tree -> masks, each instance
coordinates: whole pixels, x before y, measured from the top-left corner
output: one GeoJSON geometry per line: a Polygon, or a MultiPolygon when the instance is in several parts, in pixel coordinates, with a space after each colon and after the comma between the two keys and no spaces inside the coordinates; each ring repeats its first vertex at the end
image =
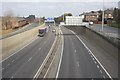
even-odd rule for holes
{"type": "Polygon", "coordinates": [[[115,22],[119,22],[118,19],[119,9],[118,8],[114,8],[113,15],[113,19],[115,22]]]}
{"type": "Polygon", "coordinates": [[[14,27],[17,23],[17,21],[15,17],[14,16],[13,12],[10,10],[9,10],[5,12],[3,17],[2,18],[2,29],[9,29],[14,27]]]}
{"type": "Polygon", "coordinates": [[[102,21],[102,11],[100,9],[98,12],[99,14],[98,21],[102,21]]]}

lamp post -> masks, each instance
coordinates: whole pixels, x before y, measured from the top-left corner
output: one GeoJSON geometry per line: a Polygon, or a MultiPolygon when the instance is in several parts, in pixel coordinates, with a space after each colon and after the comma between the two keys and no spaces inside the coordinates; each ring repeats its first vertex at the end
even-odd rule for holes
{"type": "Polygon", "coordinates": [[[103,7],[102,18],[102,30],[103,32],[104,22],[104,0],[103,1],[103,7]]]}

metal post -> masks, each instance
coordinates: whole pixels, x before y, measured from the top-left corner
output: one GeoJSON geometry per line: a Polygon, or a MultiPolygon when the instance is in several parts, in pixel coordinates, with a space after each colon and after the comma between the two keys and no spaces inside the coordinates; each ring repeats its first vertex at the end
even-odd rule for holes
{"type": "Polygon", "coordinates": [[[102,18],[102,30],[103,32],[104,22],[104,0],[103,1],[103,7],[102,18]]]}

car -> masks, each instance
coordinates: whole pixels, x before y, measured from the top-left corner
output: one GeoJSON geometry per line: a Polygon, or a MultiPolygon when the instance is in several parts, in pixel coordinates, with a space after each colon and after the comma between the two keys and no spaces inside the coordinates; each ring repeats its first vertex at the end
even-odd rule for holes
{"type": "Polygon", "coordinates": [[[52,30],[53,33],[57,32],[55,31],[57,30],[52,30]]]}

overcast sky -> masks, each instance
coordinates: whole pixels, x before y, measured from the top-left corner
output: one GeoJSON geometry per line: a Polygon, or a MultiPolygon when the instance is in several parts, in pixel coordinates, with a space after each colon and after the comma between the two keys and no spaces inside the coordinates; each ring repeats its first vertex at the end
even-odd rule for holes
{"type": "MultiPolygon", "coordinates": [[[[0,16],[4,14],[6,11],[10,10],[16,15],[23,16],[27,16],[31,14],[35,15],[39,17],[41,16],[52,17],[59,16],[64,13],[69,12],[73,14],[74,15],[79,15],[80,13],[87,12],[94,10],[98,10],[102,9],[102,0],[85,0],[87,1],[83,0],[3,0],[1,5],[1,2],[0,5],[1,6],[3,7],[0,7],[0,11],[3,11],[1,12],[0,12],[0,16]]],[[[118,5],[118,1],[120,0],[104,0],[105,2],[105,8],[110,8],[117,7],[118,5]]]]}

